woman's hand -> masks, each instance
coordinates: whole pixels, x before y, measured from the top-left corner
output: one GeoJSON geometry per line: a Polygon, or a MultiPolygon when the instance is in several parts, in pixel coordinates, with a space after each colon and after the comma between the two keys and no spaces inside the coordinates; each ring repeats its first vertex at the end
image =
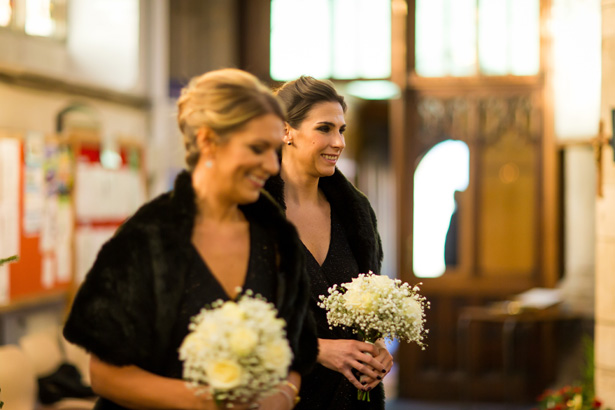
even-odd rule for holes
{"type": "Polygon", "coordinates": [[[235,410],[250,410],[262,408],[263,407],[260,407],[256,404],[250,404],[235,402],[230,402],[232,403],[232,407],[231,408],[231,404],[224,403],[219,406],[216,406],[216,410],[223,410],[227,408],[235,410]]]}
{"type": "Polygon", "coordinates": [[[384,364],[378,359],[381,349],[375,345],[369,343],[348,339],[319,339],[319,352],[317,361],[324,366],[342,374],[356,387],[361,390],[367,390],[369,386],[368,381],[364,380],[365,384],[362,384],[353,373],[353,369],[371,378],[369,381],[373,382],[375,380],[379,382],[378,377],[382,378],[390,368],[386,368],[384,364]]]}
{"type": "Polygon", "coordinates": [[[291,398],[290,396],[286,396],[281,392],[277,392],[273,394],[262,399],[258,402],[259,406],[258,409],[263,410],[290,410],[294,407],[294,403],[290,402],[291,398]]]}
{"type": "Polygon", "coordinates": [[[362,382],[366,382],[366,387],[370,390],[379,384],[390,371],[393,365],[393,358],[389,351],[387,350],[386,345],[383,339],[378,339],[374,344],[379,351],[378,355],[374,357],[383,365],[385,371],[378,375],[380,378],[374,378],[367,375],[361,378],[362,382]]]}

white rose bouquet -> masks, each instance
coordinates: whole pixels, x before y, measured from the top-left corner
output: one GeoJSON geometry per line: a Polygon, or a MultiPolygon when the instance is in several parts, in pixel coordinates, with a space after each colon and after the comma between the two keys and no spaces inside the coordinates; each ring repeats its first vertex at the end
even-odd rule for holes
{"type": "Polygon", "coordinates": [[[179,350],[179,357],[183,362],[183,377],[195,387],[197,394],[208,388],[219,406],[224,404],[228,407],[232,407],[232,403],[250,403],[275,392],[277,386],[288,376],[288,369],[292,359],[292,352],[286,338],[285,321],[277,317],[277,312],[274,306],[259,295],[253,296],[249,291],[236,302],[219,300],[211,304],[210,308],[205,308],[193,318],[189,327],[191,331],[185,338],[179,350]]]}
{"type": "MultiPolygon", "coordinates": [[[[424,340],[428,332],[425,326],[425,310],[430,306],[426,298],[419,294],[419,285],[412,287],[398,279],[392,279],[383,275],[375,275],[371,271],[367,274],[361,274],[350,282],[328,288],[329,296],[321,295],[319,306],[327,310],[327,321],[332,326],[339,326],[351,329],[355,333],[364,341],[372,343],[381,338],[394,339],[407,342],[416,342],[423,350],[426,346],[424,340]]],[[[369,400],[369,392],[359,391],[358,396],[359,400],[369,400]]]]}

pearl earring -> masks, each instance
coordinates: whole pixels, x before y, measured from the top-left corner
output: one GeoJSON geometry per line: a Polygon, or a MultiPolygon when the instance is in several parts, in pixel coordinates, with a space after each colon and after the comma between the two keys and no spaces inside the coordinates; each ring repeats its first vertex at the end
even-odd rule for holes
{"type": "Polygon", "coordinates": [[[211,160],[206,160],[205,165],[208,168],[212,168],[213,165],[213,161],[211,160]]]}

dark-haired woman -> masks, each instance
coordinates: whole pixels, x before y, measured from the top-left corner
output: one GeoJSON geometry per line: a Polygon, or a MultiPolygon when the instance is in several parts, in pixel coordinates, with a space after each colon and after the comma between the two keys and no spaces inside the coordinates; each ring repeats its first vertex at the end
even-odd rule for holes
{"type": "Polygon", "coordinates": [[[269,180],[265,188],[285,207],[287,217],[297,227],[304,249],[311,287],[310,307],[316,321],[319,349],[316,368],[303,379],[301,392],[302,400],[297,408],[314,410],[319,409],[341,410],[346,409],[384,409],[384,392],[381,381],[392,368],[392,357],[381,340],[374,345],[360,341],[349,331],[338,328],[329,329],[325,311],[317,306],[320,295],[326,295],[330,286],[350,281],[360,273],[371,271],[379,274],[382,260],[382,250],[374,212],[365,196],[352,185],[335,166],[345,146],[344,136],[346,103],[330,83],[305,76],[282,85],[276,92],[288,111],[282,154],[282,166],[280,175],[269,180]],[[370,391],[371,402],[357,400],[357,389],[370,391]]]}

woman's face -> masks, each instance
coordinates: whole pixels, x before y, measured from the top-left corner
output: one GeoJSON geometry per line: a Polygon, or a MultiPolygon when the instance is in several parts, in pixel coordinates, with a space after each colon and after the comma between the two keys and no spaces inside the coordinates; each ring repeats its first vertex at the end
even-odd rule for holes
{"type": "Polygon", "coordinates": [[[345,146],[345,140],[343,134],[346,128],[344,113],[341,105],[337,102],[324,102],[314,105],[297,130],[291,127],[284,139],[292,141],[292,146],[285,152],[292,151],[292,160],[309,174],[315,177],[331,176],[334,172],[336,164],[345,146]]]}
{"type": "Polygon", "coordinates": [[[277,150],[281,145],[284,132],[284,122],[274,114],[267,114],[251,120],[242,127],[226,136],[225,141],[216,147],[212,169],[215,173],[215,180],[220,192],[229,201],[234,203],[243,204],[254,202],[259,198],[260,191],[269,177],[279,172],[279,164],[277,150]]]}

